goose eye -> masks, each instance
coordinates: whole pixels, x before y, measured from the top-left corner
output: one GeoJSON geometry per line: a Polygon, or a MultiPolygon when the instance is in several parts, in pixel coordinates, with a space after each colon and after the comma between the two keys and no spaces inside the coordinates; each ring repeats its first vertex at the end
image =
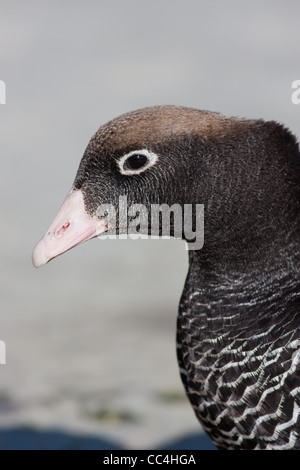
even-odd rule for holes
{"type": "Polygon", "coordinates": [[[127,154],[122,156],[118,162],[119,169],[122,174],[127,175],[134,175],[143,172],[156,163],[158,157],[155,153],[151,152],[146,149],[142,149],[140,150],[135,150],[127,154]]]}
{"type": "Polygon", "coordinates": [[[135,154],[127,158],[124,163],[123,168],[126,170],[135,170],[143,168],[147,163],[148,161],[148,159],[146,155],[139,154],[135,154]]]}

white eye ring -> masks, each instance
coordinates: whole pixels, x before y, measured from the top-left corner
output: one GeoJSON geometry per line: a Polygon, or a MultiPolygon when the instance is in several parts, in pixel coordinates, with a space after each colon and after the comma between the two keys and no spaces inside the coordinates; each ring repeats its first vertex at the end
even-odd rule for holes
{"type": "Polygon", "coordinates": [[[150,167],[155,164],[158,159],[158,155],[145,149],[140,149],[142,150],[135,150],[128,153],[121,157],[119,161],[118,160],[118,164],[121,174],[126,175],[134,175],[143,172],[150,167]],[[124,168],[125,162],[131,157],[136,155],[142,155],[146,157],[147,157],[148,161],[140,168],[134,169],[129,169],[124,168]]]}

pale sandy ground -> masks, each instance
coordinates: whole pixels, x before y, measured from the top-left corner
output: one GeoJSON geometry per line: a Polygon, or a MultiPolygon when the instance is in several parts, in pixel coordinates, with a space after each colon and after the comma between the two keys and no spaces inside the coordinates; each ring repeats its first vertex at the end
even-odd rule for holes
{"type": "Polygon", "coordinates": [[[0,300],[0,340],[6,341],[7,365],[0,365],[0,448],[173,448],[210,448],[211,444],[204,436],[183,391],[179,376],[175,352],[175,331],[177,308],[187,269],[187,254],[181,241],[91,241],[37,271],[32,268],[30,257],[33,245],[46,229],[68,191],[87,142],[99,125],[117,115],[140,107],[159,104],[177,104],[218,111],[228,115],[273,119],[283,122],[299,136],[300,107],[291,103],[291,83],[299,78],[300,8],[299,0],[242,2],[238,1],[154,0],[147,2],[136,0],[56,2],[51,1],[14,0],[1,3],[0,28],[0,78],[7,84],[7,104],[0,106],[0,142],[1,168],[0,176],[1,218],[0,243],[1,265],[0,300]]]}
{"type": "Polygon", "coordinates": [[[175,326],[177,303],[185,273],[178,270],[171,272],[170,267],[181,263],[185,265],[186,254],[183,242],[167,241],[96,240],[56,260],[42,270],[31,273],[31,265],[21,267],[24,278],[16,296],[10,293],[7,307],[1,315],[5,323],[7,343],[7,365],[1,367],[0,415],[1,419],[0,448],[30,447],[113,448],[156,448],[186,445],[190,448],[208,447],[210,443],[199,434],[200,427],[184,394],[179,377],[175,353],[175,326]],[[154,262],[148,274],[143,275],[141,266],[148,255],[154,262]],[[125,255],[127,249],[134,249],[134,257],[128,265],[125,255]],[[107,245],[114,255],[108,255],[107,245]],[[176,256],[176,263],[171,261],[176,256]],[[74,259],[77,265],[74,270],[74,259]],[[45,288],[48,293],[45,299],[45,288]]]}

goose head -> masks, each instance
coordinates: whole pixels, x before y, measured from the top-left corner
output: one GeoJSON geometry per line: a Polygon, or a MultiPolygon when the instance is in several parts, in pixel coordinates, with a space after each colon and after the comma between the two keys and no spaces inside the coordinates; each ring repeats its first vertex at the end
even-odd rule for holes
{"type": "Polygon", "coordinates": [[[205,209],[205,252],[214,257],[221,252],[232,253],[233,257],[249,248],[248,239],[256,240],[257,212],[265,211],[264,217],[269,217],[267,207],[274,211],[274,194],[271,187],[276,188],[276,179],[269,178],[265,169],[265,159],[260,159],[262,135],[273,132],[273,127],[262,122],[225,117],[217,113],[176,106],[157,106],[134,111],[123,115],[100,127],[90,141],[82,158],[72,187],[56,217],[33,252],[33,263],[37,268],[80,243],[105,233],[127,233],[131,230],[146,234],[164,235],[161,216],[155,233],[151,232],[151,208],[159,206],[187,209],[188,213],[182,212],[176,227],[172,218],[168,227],[170,236],[179,236],[189,242],[189,248],[200,249],[203,243],[203,204],[205,209]],[[190,228],[184,230],[184,217],[190,228]],[[263,172],[265,181],[263,186],[260,176],[263,172]],[[139,212],[139,204],[146,210],[139,212]]]}
{"type": "MultiPolygon", "coordinates": [[[[90,141],[83,156],[71,189],[57,215],[41,240],[33,251],[33,263],[37,268],[80,243],[105,233],[129,233],[134,229],[144,234],[163,235],[162,218],[158,218],[156,226],[151,228],[151,207],[161,206],[179,208],[189,205],[191,212],[191,230],[197,222],[192,206],[206,202],[210,199],[208,188],[213,186],[209,166],[216,166],[209,142],[219,134],[226,133],[234,126],[234,122],[215,113],[174,106],[159,106],[135,111],[121,116],[100,127],[90,141]]],[[[174,222],[171,217],[168,227],[170,236],[174,236],[174,222]]],[[[175,236],[183,227],[182,213],[175,236]]],[[[182,229],[182,239],[188,235],[182,229]]]]}

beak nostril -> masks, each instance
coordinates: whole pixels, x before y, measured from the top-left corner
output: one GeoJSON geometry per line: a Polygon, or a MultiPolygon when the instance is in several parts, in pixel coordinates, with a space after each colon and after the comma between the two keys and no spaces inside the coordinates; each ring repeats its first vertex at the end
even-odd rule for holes
{"type": "Polygon", "coordinates": [[[62,236],[67,229],[69,228],[70,224],[69,220],[68,222],[67,222],[62,226],[61,227],[57,232],[57,236],[62,236]]]}

